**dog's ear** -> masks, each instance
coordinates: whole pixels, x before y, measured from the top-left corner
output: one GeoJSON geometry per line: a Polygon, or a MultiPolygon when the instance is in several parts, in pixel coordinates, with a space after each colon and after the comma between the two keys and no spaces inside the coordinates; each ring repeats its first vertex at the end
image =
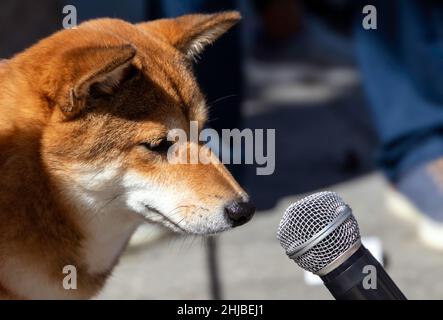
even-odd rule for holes
{"type": "Polygon", "coordinates": [[[84,108],[92,87],[106,93],[112,93],[113,89],[118,86],[124,76],[125,72],[130,66],[133,59],[136,54],[136,50],[131,44],[123,45],[100,47],[83,47],[71,49],[64,52],[61,56],[63,65],[58,71],[58,88],[54,98],[64,115],[69,118],[75,116],[84,108]]]}
{"type": "Polygon", "coordinates": [[[179,50],[189,58],[194,58],[200,54],[207,45],[212,43],[232,27],[242,18],[238,11],[229,11],[213,14],[196,14],[186,15],[172,19],[164,19],[138,24],[139,28],[148,32],[155,32],[179,50]]]}

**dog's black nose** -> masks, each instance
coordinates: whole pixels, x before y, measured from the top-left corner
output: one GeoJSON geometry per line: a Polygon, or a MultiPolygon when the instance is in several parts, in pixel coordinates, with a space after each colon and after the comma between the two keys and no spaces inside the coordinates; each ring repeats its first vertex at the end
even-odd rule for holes
{"type": "Polygon", "coordinates": [[[236,201],[231,203],[225,207],[225,212],[228,218],[232,223],[233,227],[239,226],[244,224],[250,220],[254,214],[256,209],[254,205],[251,201],[243,202],[238,202],[236,201]]]}

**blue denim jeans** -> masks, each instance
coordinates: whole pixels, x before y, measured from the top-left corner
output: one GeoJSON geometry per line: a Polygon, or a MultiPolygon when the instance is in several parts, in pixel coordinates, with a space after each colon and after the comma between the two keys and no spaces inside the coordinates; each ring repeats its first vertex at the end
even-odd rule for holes
{"type": "Polygon", "coordinates": [[[412,167],[443,156],[443,5],[431,0],[392,0],[388,1],[371,1],[377,7],[378,19],[378,30],[365,30],[361,25],[362,14],[355,25],[356,47],[357,57],[361,68],[362,76],[375,124],[381,143],[378,161],[382,169],[390,179],[395,180],[412,167]]]}

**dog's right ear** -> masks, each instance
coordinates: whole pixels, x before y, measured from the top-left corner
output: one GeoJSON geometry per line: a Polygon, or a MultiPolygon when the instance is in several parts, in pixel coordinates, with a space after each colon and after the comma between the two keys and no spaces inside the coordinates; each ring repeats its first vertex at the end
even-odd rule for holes
{"type": "Polygon", "coordinates": [[[56,89],[53,92],[53,99],[67,118],[72,118],[84,109],[92,86],[99,90],[109,94],[119,85],[126,71],[130,66],[136,54],[136,50],[131,44],[123,45],[100,47],[85,47],[75,48],[65,51],[61,56],[62,67],[55,71],[57,79],[54,84],[56,89]]]}
{"type": "Polygon", "coordinates": [[[195,59],[204,49],[207,45],[212,43],[242,19],[239,11],[229,11],[212,14],[190,14],[171,19],[163,19],[137,24],[137,26],[140,30],[148,32],[154,32],[180,51],[188,58],[195,59]]]}

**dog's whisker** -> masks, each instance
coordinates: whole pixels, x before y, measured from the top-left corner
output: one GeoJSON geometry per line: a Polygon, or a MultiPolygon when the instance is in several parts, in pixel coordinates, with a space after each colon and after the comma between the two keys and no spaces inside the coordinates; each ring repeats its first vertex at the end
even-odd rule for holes
{"type": "Polygon", "coordinates": [[[215,104],[230,98],[236,97],[240,96],[237,94],[229,94],[231,95],[227,95],[214,100],[211,102],[210,102],[207,104],[209,108],[212,108],[215,104]]]}

